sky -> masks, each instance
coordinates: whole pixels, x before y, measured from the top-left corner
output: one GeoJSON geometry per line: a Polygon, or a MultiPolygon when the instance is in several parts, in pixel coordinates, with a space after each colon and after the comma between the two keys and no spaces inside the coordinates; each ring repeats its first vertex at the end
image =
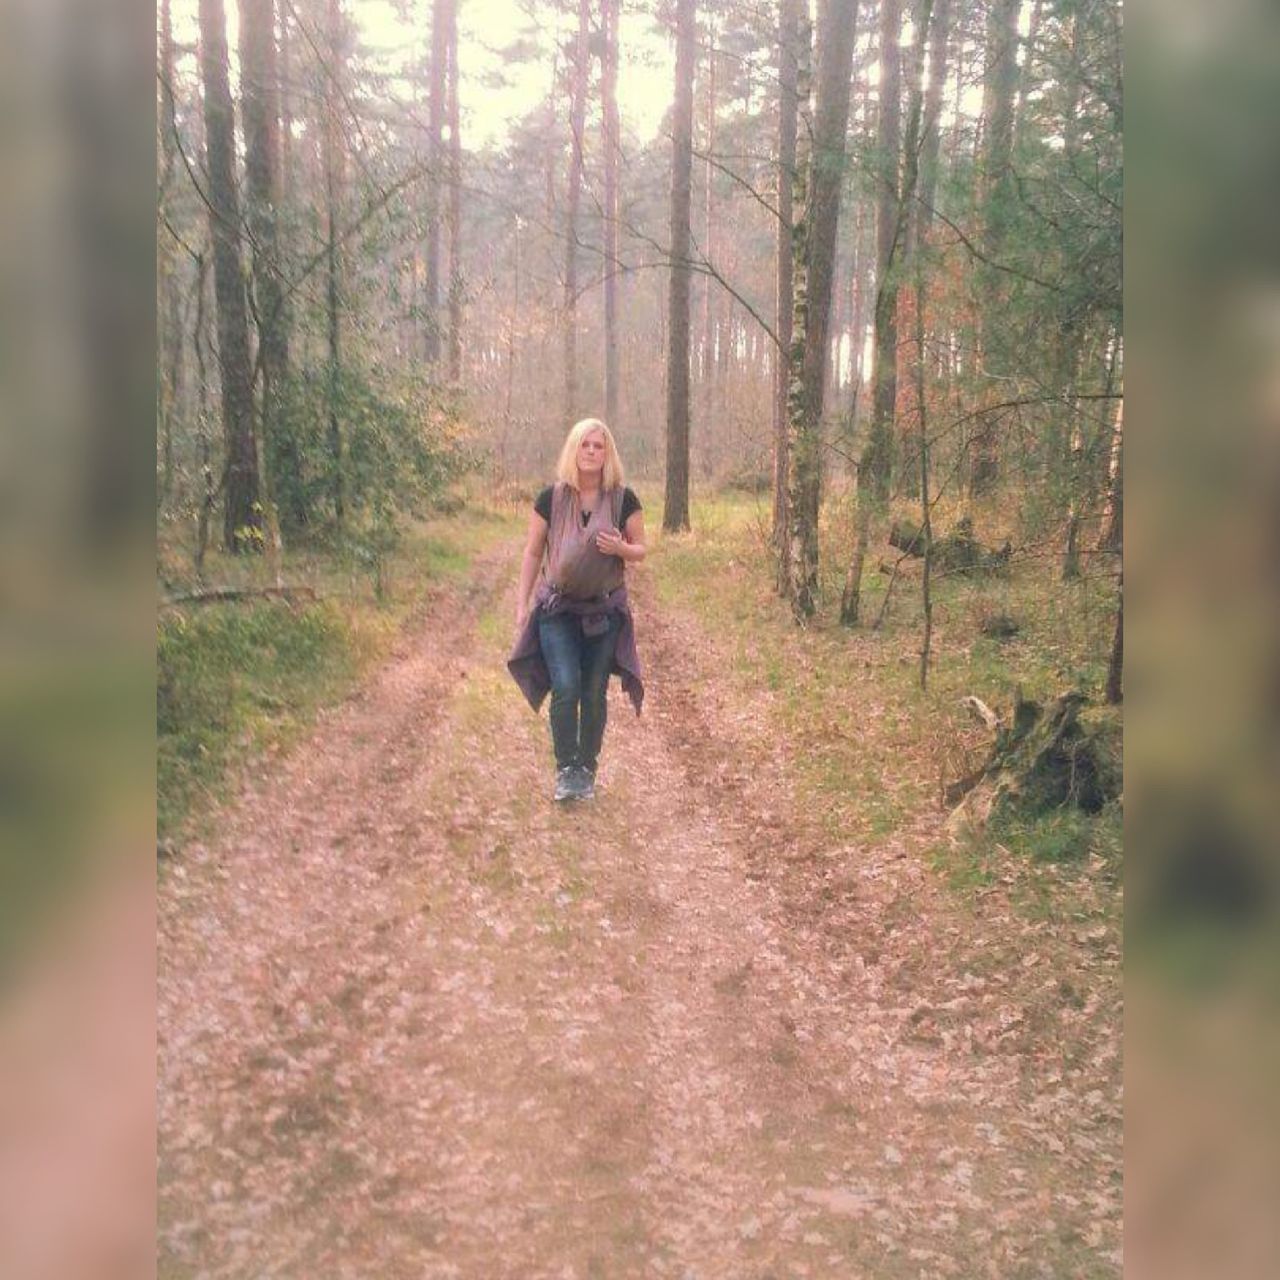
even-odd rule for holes
{"type": "MultiPolygon", "coordinates": [[[[508,121],[524,116],[548,95],[553,62],[551,52],[557,32],[548,25],[557,15],[538,11],[539,30],[518,0],[459,0],[460,107],[465,145],[478,148],[502,140],[508,121]],[[491,75],[503,65],[494,50],[526,33],[534,35],[542,49],[541,55],[506,69],[507,86],[495,87],[491,75]]],[[[652,19],[629,5],[620,25],[619,110],[627,127],[646,141],[656,133],[672,94],[674,55],[668,40],[654,30],[652,19]]],[[[391,0],[353,0],[348,9],[360,25],[365,41],[394,60],[426,39],[426,30],[418,31],[400,19],[391,0]]],[[[558,34],[563,42],[571,36],[567,27],[558,34]]]]}
{"type": "MultiPolygon", "coordinates": [[[[546,98],[550,85],[555,32],[548,24],[555,19],[548,5],[533,5],[542,29],[537,29],[520,0],[459,0],[459,44],[461,129],[465,147],[478,149],[504,139],[509,121],[520,119],[546,98]],[[495,86],[492,75],[503,66],[496,50],[525,34],[531,34],[540,48],[537,56],[506,69],[507,85],[495,86]]],[[[628,2],[620,23],[619,109],[625,129],[646,142],[656,134],[672,95],[675,53],[669,38],[655,30],[651,15],[628,2]]],[[[420,25],[402,18],[392,0],[346,0],[344,7],[360,28],[362,41],[380,66],[392,72],[411,58],[423,58],[429,39],[429,5],[421,0],[412,7],[423,15],[420,25]]],[[[172,0],[175,37],[179,42],[195,44],[197,29],[197,0],[172,0]]],[[[226,0],[228,39],[234,80],[239,21],[236,0],[226,0]]]]}
{"type": "MultiPolygon", "coordinates": [[[[509,122],[521,119],[543,101],[549,92],[555,42],[567,43],[572,16],[554,14],[552,5],[530,0],[458,0],[461,124],[464,146],[473,150],[504,141],[509,122]],[[495,74],[504,71],[498,50],[524,35],[534,39],[538,51],[534,57],[505,68],[503,84],[495,83],[495,74]],[[558,21],[565,25],[558,33],[551,24],[558,21]]],[[[656,135],[673,94],[674,46],[669,34],[657,28],[651,13],[652,0],[624,0],[620,34],[619,109],[625,130],[646,143],[656,135]]],[[[344,9],[358,25],[363,43],[379,67],[392,73],[411,59],[425,57],[429,38],[429,0],[416,0],[407,7],[420,16],[415,22],[402,18],[395,0],[345,0],[344,9]]],[[[180,42],[195,44],[197,0],[172,0],[175,35],[180,42]]],[[[228,36],[234,82],[238,29],[237,0],[226,0],[228,36]]],[[[976,84],[965,91],[964,110],[976,116],[981,110],[981,86],[976,84]]],[[[1032,5],[1024,0],[1019,23],[1025,35],[1032,5]]],[[[878,82],[878,65],[868,69],[871,86],[878,82]]],[[[874,33],[864,26],[859,42],[870,40],[874,33]]],[[[405,83],[402,90],[408,98],[416,87],[405,83]]],[[[910,24],[904,26],[903,42],[910,41],[910,24]]],[[[425,98],[425,85],[417,85],[415,90],[425,98]]]]}

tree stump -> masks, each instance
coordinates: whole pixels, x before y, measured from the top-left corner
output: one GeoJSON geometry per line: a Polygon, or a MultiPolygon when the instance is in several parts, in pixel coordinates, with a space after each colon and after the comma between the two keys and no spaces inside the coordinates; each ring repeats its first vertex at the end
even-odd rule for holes
{"type": "MultiPolygon", "coordinates": [[[[1080,691],[1069,691],[1056,697],[1046,708],[1018,692],[1010,720],[997,723],[991,752],[985,766],[945,789],[946,803],[958,806],[948,822],[954,833],[961,825],[984,825],[997,816],[1031,817],[1070,806],[1093,815],[1122,793],[1119,717],[1113,712],[1099,710],[1081,717],[1090,700],[1080,691]]],[[[977,699],[965,699],[970,707],[977,699]]]]}
{"type": "MultiPolygon", "coordinates": [[[[1007,542],[997,550],[988,549],[975,539],[971,518],[963,517],[948,533],[934,539],[932,547],[932,562],[940,571],[961,573],[980,572],[995,572],[1007,566],[1012,552],[1011,544],[1007,542]]],[[[914,557],[922,558],[924,554],[923,530],[908,520],[896,520],[890,528],[888,539],[890,545],[914,557]]]]}

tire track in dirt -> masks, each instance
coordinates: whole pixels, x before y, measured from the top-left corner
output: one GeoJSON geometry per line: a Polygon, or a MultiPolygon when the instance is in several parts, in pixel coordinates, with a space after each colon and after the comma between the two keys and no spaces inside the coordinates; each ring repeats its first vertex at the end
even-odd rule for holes
{"type": "Polygon", "coordinates": [[[657,611],[648,570],[637,575],[639,637],[651,680],[645,715],[638,720],[615,688],[597,803],[568,811],[550,804],[551,766],[545,716],[534,719],[505,673],[506,606],[499,595],[515,571],[512,547],[483,559],[467,592],[439,600],[396,658],[358,698],[326,717],[311,739],[231,805],[161,887],[160,1011],[161,1276],[665,1277],[874,1276],[1069,1274],[1067,1246],[1045,1237],[1043,1199],[1050,1163],[1008,1175],[1017,1160],[1005,1120],[1018,1106],[1019,1060],[997,1054],[969,1061],[957,1030],[915,1016],[944,953],[927,946],[934,905],[920,862],[902,847],[851,858],[827,843],[796,801],[784,752],[768,745],[707,659],[707,640],[686,620],[657,611]],[[928,921],[885,921],[885,909],[911,895],[928,921]]]}
{"type": "MultiPolygon", "coordinates": [[[[925,864],[924,853],[941,836],[939,816],[925,813],[872,849],[836,843],[798,797],[791,754],[804,747],[769,733],[767,718],[722,675],[726,657],[692,619],[658,607],[651,576],[641,576],[635,595],[646,614],[646,658],[659,683],[651,703],[659,743],[647,745],[649,759],[667,752],[677,776],[666,783],[716,836],[720,873],[713,885],[686,875],[686,902],[711,888],[732,938],[767,937],[772,943],[741,963],[743,996],[756,995],[756,1008],[740,1010],[739,1038],[758,1046],[781,1024],[789,1032],[794,1086],[783,1098],[790,1140],[773,1144],[789,1190],[769,1202],[758,1237],[839,1241],[836,1250],[763,1247],[743,1253],[785,1273],[798,1264],[816,1275],[1097,1275],[1119,1273],[1121,1163],[1118,1068],[1113,1040],[1073,1028],[1023,1026],[1023,1011],[1043,1012],[1043,970],[1005,918],[983,919],[951,899],[925,864]],[[968,964],[987,955],[1010,960],[1009,972],[970,973],[968,964]],[[1098,1058],[1067,1070],[1067,1058],[1097,1051],[1098,1058]]],[[[1058,938],[1035,939],[1068,974],[1071,957],[1058,938]]],[[[652,874],[681,876],[678,866],[655,857],[652,874]]],[[[1049,978],[1053,1005],[1061,1007],[1065,979],[1049,978]]],[[[713,1266],[697,1274],[744,1274],[713,1266]]]]}
{"type": "MultiPolygon", "coordinates": [[[[356,1135],[364,1117],[352,1102],[381,1047],[368,1030],[370,1024],[413,1025],[399,992],[414,983],[414,956],[394,944],[414,924],[399,877],[423,859],[433,830],[413,798],[430,778],[449,695],[467,676],[467,657],[477,616],[505,578],[512,550],[506,546],[481,558],[466,588],[445,592],[389,664],[347,702],[323,715],[309,738],[206,822],[209,840],[191,844],[161,882],[159,898],[159,1104],[162,1274],[186,1274],[188,1265],[219,1275],[272,1274],[325,1261],[326,1237],[342,1249],[349,1230],[383,1191],[369,1145],[356,1135]]],[[[431,1181],[448,1152],[407,1153],[409,1163],[389,1176],[431,1181]]],[[[419,1232],[429,1237],[435,1224],[423,1222],[419,1232]]]]}

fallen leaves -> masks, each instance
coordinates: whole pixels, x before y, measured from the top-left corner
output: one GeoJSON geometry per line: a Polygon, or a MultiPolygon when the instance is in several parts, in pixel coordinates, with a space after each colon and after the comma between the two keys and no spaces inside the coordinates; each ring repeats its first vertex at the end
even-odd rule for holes
{"type": "MultiPolygon", "coordinates": [[[[927,865],[934,815],[880,843],[831,835],[801,800],[789,745],[772,728],[770,701],[745,702],[723,677],[713,641],[689,620],[650,612],[639,640],[657,673],[644,718],[615,717],[589,825],[549,806],[546,726],[488,676],[503,655],[472,628],[484,592],[464,606],[443,597],[439,619],[310,743],[259,778],[208,845],[184,852],[161,890],[160,1254],[173,1268],[229,1277],[266,1274],[614,1276],[873,1275],[909,1265],[912,1274],[1006,1276],[1042,1263],[1069,1275],[1082,1257],[1107,1266],[1118,1237],[1118,1033],[1108,957],[1118,935],[1110,922],[1028,928],[1007,905],[1019,879],[1003,867],[980,915],[957,908],[927,865]]],[[[864,734],[900,732],[883,709],[869,708],[864,734]]]]}

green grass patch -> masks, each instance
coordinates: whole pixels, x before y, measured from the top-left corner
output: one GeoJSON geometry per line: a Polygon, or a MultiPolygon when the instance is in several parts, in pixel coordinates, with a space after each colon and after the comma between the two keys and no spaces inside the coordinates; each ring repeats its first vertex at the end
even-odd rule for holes
{"type": "MultiPolygon", "coordinates": [[[[940,577],[934,581],[934,631],[928,688],[919,688],[919,651],[923,622],[918,565],[900,572],[880,627],[875,627],[888,587],[890,554],[875,546],[869,554],[862,584],[862,626],[848,630],[836,621],[846,560],[852,543],[852,510],[838,494],[826,504],[821,522],[822,610],[803,630],[796,628],[787,605],[773,590],[768,532],[771,515],[768,497],[731,492],[693,496],[690,532],[655,535],[652,561],[659,598],[666,608],[691,613],[726,660],[730,677],[747,696],[764,696],[776,732],[792,741],[802,799],[825,817],[834,837],[882,841],[937,798],[940,783],[976,767],[990,738],[959,706],[962,696],[973,693],[1007,715],[1017,688],[1041,700],[1075,687],[1101,700],[1114,616],[1114,584],[1104,575],[1064,584],[1050,560],[1018,564],[1004,577],[940,577]],[[999,614],[1017,623],[1013,635],[983,634],[999,614]]],[[[1072,812],[989,836],[1025,852],[1031,863],[1065,865],[1098,851],[1119,858],[1119,816],[1091,818],[1072,812]]],[[[982,887],[991,881],[990,847],[946,861],[945,875],[960,890],[982,887]]],[[[654,511],[651,523],[659,530],[662,513],[654,511]]]]}
{"type": "Polygon", "coordinates": [[[729,674],[743,692],[766,691],[779,731],[804,747],[794,756],[802,794],[824,818],[834,835],[879,839],[893,832],[921,797],[915,784],[898,776],[885,785],[894,749],[909,727],[892,718],[887,723],[878,693],[865,697],[884,673],[868,670],[862,658],[851,664],[845,652],[849,634],[820,618],[803,633],[797,632],[787,607],[772,591],[766,541],[769,506],[751,495],[733,493],[697,499],[692,508],[693,531],[659,539],[654,560],[659,598],[667,608],[690,611],[730,659],[729,674]]]}
{"type": "Polygon", "coordinates": [[[1086,919],[1095,908],[1062,897],[1057,890],[1058,873],[1077,874],[1090,859],[1102,858],[1105,879],[1118,885],[1121,873],[1122,817],[1120,805],[1115,802],[1094,816],[1066,807],[1033,817],[997,816],[984,829],[967,831],[960,839],[938,844],[930,853],[930,863],[956,893],[968,897],[996,882],[1001,853],[1013,855],[1024,872],[1014,888],[1013,897],[1020,913],[1028,919],[1057,921],[1065,910],[1082,909],[1086,919]]]}
{"type": "Polygon", "coordinates": [[[157,650],[158,827],[162,836],[173,832],[198,797],[212,794],[230,766],[282,740],[320,704],[343,693],[359,671],[358,645],[347,616],[330,601],[303,610],[272,602],[193,613],[173,613],[161,618],[157,650]]]}
{"type": "Polygon", "coordinates": [[[1031,818],[1006,818],[992,823],[991,837],[1034,862],[1052,864],[1076,863],[1084,860],[1093,847],[1097,836],[1098,823],[1096,819],[1074,808],[1063,808],[1031,818]]]}
{"type": "Polygon", "coordinates": [[[951,889],[961,896],[970,897],[978,890],[988,887],[995,882],[994,850],[988,840],[969,839],[954,846],[944,843],[937,845],[930,851],[929,860],[935,872],[942,876],[951,889]]]}
{"type": "MultiPolygon", "coordinates": [[[[288,745],[312,722],[317,710],[346,696],[369,669],[386,656],[407,620],[422,609],[431,590],[465,581],[479,555],[518,534],[521,524],[514,511],[471,503],[450,514],[407,527],[376,571],[338,539],[320,539],[288,551],[282,573],[287,583],[313,588],[317,602],[293,605],[261,600],[162,609],[157,638],[157,821],[160,838],[174,837],[189,819],[220,794],[232,769],[270,749],[288,745]]],[[[211,549],[205,564],[205,581],[240,588],[266,585],[268,568],[261,557],[232,557],[211,549]]],[[[186,549],[177,538],[160,540],[160,573],[170,595],[194,588],[186,549]]]]}

